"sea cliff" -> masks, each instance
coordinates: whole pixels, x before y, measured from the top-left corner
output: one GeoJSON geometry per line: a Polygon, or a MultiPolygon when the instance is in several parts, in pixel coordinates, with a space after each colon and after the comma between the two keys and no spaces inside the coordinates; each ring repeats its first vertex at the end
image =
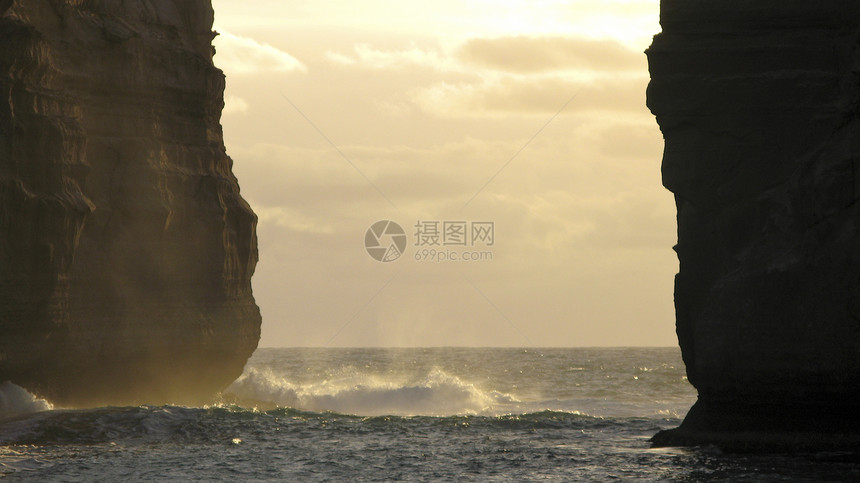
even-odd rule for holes
{"type": "Polygon", "coordinates": [[[223,143],[220,121],[225,77],[213,64],[211,0],[144,0],[126,3],[106,0],[0,0],[0,381],[9,380],[61,406],[205,401],[236,378],[258,343],[261,318],[249,284],[257,261],[256,216],[242,197],[223,143]]]}
{"type": "Polygon", "coordinates": [[[690,381],[697,389],[700,397],[679,429],[656,435],[656,444],[715,444],[732,449],[787,449],[855,445],[860,428],[860,200],[860,2],[662,0],[661,29],[647,52],[651,77],[646,99],[666,139],[662,170],[664,185],[674,193],[677,207],[679,272],[675,284],[676,329],[690,381]]]}

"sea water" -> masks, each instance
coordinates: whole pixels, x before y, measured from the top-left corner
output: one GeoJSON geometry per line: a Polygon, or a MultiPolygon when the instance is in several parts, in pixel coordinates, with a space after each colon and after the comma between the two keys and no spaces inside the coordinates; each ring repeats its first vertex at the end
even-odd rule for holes
{"type": "Polygon", "coordinates": [[[652,449],[648,441],[657,431],[677,426],[696,397],[687,380],[677,348],[518,349],[493,348],[328,349],[259,349],[250,360],[242,376],[227,389],[219,400],[206,407],[156,406],[59,409],[8,382],[0,385],[0,475],[12,480],[57,481],[183,480],[290,481],[492,480],[801,481],[860,479],[860,465],[831,454],[749,456],[722,454],[714,448],[652,449]]]}

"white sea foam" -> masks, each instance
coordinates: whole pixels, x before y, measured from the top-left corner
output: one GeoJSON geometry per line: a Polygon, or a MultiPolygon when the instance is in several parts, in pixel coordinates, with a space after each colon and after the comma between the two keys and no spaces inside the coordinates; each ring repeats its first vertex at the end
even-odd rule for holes
{"type": "Polygon", "coordinates": [[[482,414],[504,412],[498,409],[518,403],[514,397],[497,391],[483,391],[474,385],[434,368],[421,378],[400,380],[372,375],[356,374],[337,379],[308,384],[295,384],[270,371],[250,368],[225,391],[243,400],[258,401],[262,403],[313,411],[326,411],[365,416],[388,415],[429,415],[482,414]]]}
{"type": "Polygon", "coordinates": [[[49,410],[54,408],[48,401],[38,398],[19,386],[9,381],[5,381],[0,386],[0,418],[10,417],[25,414],[49,410]]]}

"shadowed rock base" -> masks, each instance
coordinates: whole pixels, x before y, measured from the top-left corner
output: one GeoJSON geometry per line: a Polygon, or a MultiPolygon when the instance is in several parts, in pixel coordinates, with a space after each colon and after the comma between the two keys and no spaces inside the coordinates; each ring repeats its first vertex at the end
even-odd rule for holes
{"type": "Polygon", "coordinates": [[[661,32],[647,52],[651,77],[646,99],[664,134],[663,183],[675,196],[678,214],[678,254],[680,269],[675,282],[676,329],[689,380],[699,391],[699,400],[678,429],[657,434],[655,445],[715,444],[726,449],[768,451],[856,448],[860,422],[860,162],[860,3],[852,1],[821,2],[761,0],[662,0],[661,32]]]}
{"type": "Polygon", "coordinates": [[[0,0],[0,381],[9,380],[61,406],[76,406],[205,402],[240,375],[260,336],[260,314],[249,283],[257,261],[256,217],[242,197],[223,143],[220,121],[225,78],[213,64],[213,11],[209,0],[144,0],[128,2],[101,0],[0,0]]]}
{"type": "Polygon", "coordinates": [[[818,406],[799,404],[792,406],[765,404],[740,404],[729,402],[706,403],[700,400],[691,408],[681,427],[657,433],[651,441],[655,447],[678,446],[714,446],[725,452],[753,453],[768,452],[816,452],[827,451],[856,453],[856,460],[860,462],[860,433],[857,429],[860,419],[853,403],[818,406]]]}

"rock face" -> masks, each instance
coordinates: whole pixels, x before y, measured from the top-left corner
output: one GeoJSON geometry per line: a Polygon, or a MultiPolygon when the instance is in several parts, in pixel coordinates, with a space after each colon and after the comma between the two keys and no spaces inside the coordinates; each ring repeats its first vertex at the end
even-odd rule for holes
{"type": "Polygon", "coordinates": [[[775,0],[747,1],[661,0],[661,32],[647,52],[652,80],[647,91],[648,103],[664,135],[663,182],[676,197],[680,270],[675,285],[677,332],[690,382],[698,389],[699,399],[679,429],[657,435],[657,444],[721,443],[743,447],[801,444],[809,433],[843,442],[860,433],[860,189],[860,3],[852,1],[815,2],[775,0]]]}
{"type": "Polygon", "coordinates": [[[198,401],[206,399],[238,377],[259,339],[261,319],[249,283],[257,261],[256,217],[242,197],[221,137],[220,115],[223,104],[224,74],[213,65],[211,0],[0,0],[0,381],[9,380],[62,405],[124,404],[198,401]]]}

